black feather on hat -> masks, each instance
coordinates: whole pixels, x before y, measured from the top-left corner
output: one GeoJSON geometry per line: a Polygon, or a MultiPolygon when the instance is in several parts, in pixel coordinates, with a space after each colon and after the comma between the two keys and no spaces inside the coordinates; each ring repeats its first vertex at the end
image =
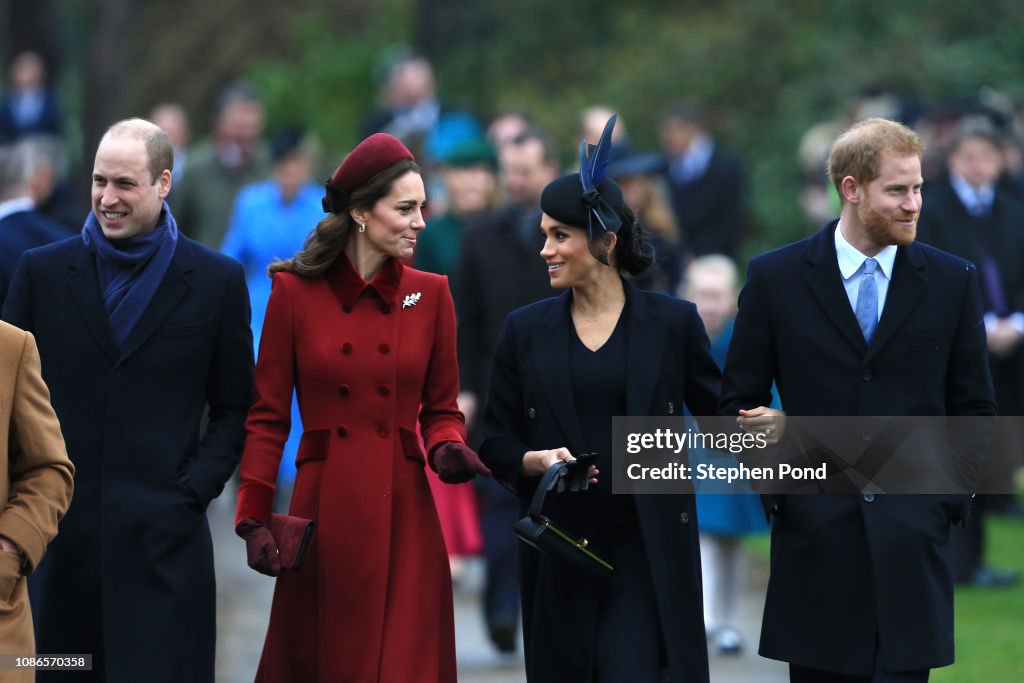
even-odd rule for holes
{"type": "Polygon", "coordinates": [[[611,137],[618,115],[613,115],[608,121],[596,146],[588,145],[585,140],[580,143],[580,172],[561,177],[548,184],[542,192],[541,207],[543,212],[563,224],[587,229],[589,241],[593,244],[609,232],[616,233],[623,224],[618,212],[623,207],[623,197],[620,189],[614,181],[606,177],[611,149],[611,137]]]}

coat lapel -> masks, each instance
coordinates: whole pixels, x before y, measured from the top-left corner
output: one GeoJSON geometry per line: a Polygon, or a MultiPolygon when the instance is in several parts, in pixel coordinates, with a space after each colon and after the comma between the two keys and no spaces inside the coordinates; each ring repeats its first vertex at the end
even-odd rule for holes
{"type": "Polygon", "coordinates": [[[179,238],[172,260],[163,279],[139,321],[128,335],[119,355],[119,363],[123,362],[143,344],[162,324],[171,314],[189,290],[192,271],[191,251],[185,240],[179,238]]]}
{"type": "Polygon", "coordinates": [[[927,289],[928,282],[923,271],[926,264],[926,260],[920,248],[915,243],[899,248],[895,262],[892,277],[879,323],[867,352],[866,361],[877,354],[893,337],[913,310],[927,289]]]}
{"type": "Polygon", "coordinates": [[[112,364],[117,360],[118,353],[109,324],[109,319],[103,303],[95,259],[91,251],[83,242],[79,242],[71,255],[68,265],[68,274],[67,283],[72,300],[82,316],[87,327],[91,332],[112,364]]]}
{"type": "Polygon", "coordinates": [[[629,415],[646,415],[650,413],[653,394],[658,382],[659,372],[663,362],[668,335],[666,321],[655,314],[643,292],[629,283],[624,283],[627,299],[627,308],[624,314],[628,315],[627,322],[627,411],[629,415]]]}
{"type": "Polygon", "coordinates": [[[826,316],[856,350],[860,354],[864,354],[867,349],[867,344],[851,306],[843,284],[842,276],[839,270],[834,244],[835,221],[812,238],[809,243],[805,258],[809,268],[804,277],[805,282],[826,316]]]}
{"type": "Polygon", "coordinates": [[[577,418],[569,372],[569,347],[571,318],[569,308],[571,297],[569,290],[554,300],[535,330],[532,348],[535,363],[544,389],[556,418],[566,437],[570,451],[574,453],[580,452],[584,443],[582,431],[577,418]]]}

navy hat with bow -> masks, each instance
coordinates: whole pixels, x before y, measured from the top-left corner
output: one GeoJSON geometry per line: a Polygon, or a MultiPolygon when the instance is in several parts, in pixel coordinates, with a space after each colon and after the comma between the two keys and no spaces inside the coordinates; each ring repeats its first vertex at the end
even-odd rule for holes
{"type": "Polygon", "coordinates": [[[542,211],[564,225],[580,227],[588,230],[588,239],[592,244],[602,239],[607,232],[616,233],[623,224],[619,212],[624,203],[621,191],[617,184],[607,176],[609,157],[612,148],[611,137],[617,118],[614,114],[608,121],[596,146],[588,145],[585,140],[580,143],[580,171],[554,180],[544,188],[541,198],[542,211]]]}

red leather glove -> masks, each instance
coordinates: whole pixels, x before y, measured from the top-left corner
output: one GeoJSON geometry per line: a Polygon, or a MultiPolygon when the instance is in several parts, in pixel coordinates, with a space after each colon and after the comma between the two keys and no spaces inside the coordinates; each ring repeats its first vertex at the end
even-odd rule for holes
{"type": "Polygon", "coordinates": [[[471,480],[478,474],[488,477],[492,476],[491,472],[482,462],[474,451],[464,444],[456,442],[444,442],[433,450],[430,461],[442,482],[450,484],[464,483],[471,480]]]}
{"type": "Polygon", "coordinates": [[[247,519],[239,523],[235,532],[246,541],[247,559],[249,567],[263,574],[276,577],[280,574],[281,568],[277,546],[269,529],[255,520],[247,519]]]}

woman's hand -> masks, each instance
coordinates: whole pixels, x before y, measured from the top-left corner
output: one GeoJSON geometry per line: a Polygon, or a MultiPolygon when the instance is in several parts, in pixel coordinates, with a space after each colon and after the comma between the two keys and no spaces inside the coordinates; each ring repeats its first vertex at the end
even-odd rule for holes
{"type": "Polygon", "coordinates": [[[467,482],[479,474],[488,477],[492,476],[490,469],[485,466],[474,451],[464,444],[456,442],[444,442],[435,448],[430,457],[430,463],[432,467],[438,474],[441,481],[447,484],[455,484],[467,482]]]}
{"type": "Polygon", "coordinates": [[[270,576],[279,576],[281,569],[278,548],[269,529],[255,520],[245,519],[236,526],[236,533],[246,541],[247,555],[247,560],[250,567],[263,574],[270,576]]]}
{"type": "Polygon", "coordinates": [[[759,406],[750,410],[739,410],[737,421],[746,432],[756,434],[760,433],[765,435],[765,439],[768,444],[775,444],[780,441],[785,431],[786,420],[784,411],[759,406]]]}
{"type": "MultiPolygon", "coordinates": [[[[577,460],[566,447],[536,451],[527,451],[523,457],[523,473],[527,476],[541,476],[553,465],[560,461],[571,462],[577,460]]],[[[590,484],[596,484],[599,470],[593,465],[590,470],[590,484]]]]}

